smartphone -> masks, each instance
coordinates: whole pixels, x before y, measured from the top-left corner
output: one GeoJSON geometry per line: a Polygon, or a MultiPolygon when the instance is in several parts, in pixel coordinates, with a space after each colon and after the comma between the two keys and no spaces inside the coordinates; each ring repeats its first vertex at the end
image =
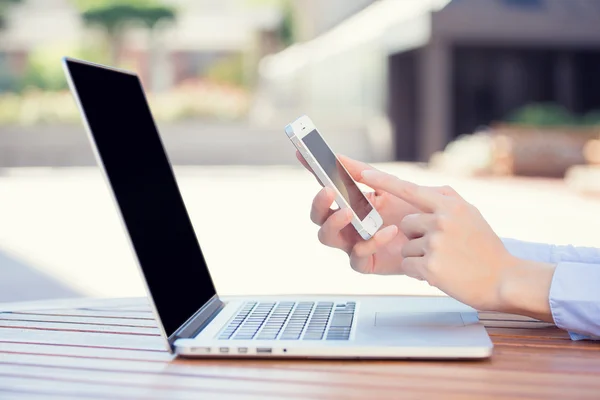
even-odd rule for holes
{"type": "Polygon", "coordinates": [[[371,203],[360,189],[319,132],[309,117],[303,116],[286,126],[284,130],[291,141],[310,166],[322,184],[334,190],[336,194],[336,202],[340,208],[350,208],[353,213],[352,224],[361,237],[366,240],[372,237],[383,224],[383,220],[371,203]]]}

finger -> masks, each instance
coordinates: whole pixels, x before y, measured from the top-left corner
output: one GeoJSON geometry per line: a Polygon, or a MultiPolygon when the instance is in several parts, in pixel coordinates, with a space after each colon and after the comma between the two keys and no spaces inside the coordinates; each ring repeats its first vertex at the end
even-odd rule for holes
{"type": "Polygon", "coordinates": [[[421,281],[426,280],[422,273],[424,269],[425,261],[424,257],[407,257],[409,258],[404,258],[401,264],[401,269],[403,273],[408,276],[421,281]]]}
{"type": "MultiPolygon", "coordinates": [[[[339,160],[349,174],[354,180],[358,182],[361,180],[362,172],[367,170],[371,170],[375,168],[366,163],[358,161],[344,155],[338,155],[339,160]]],[[[379,195],[384,194],[379,189],[374,191],[379,195]]]]}
{"type": "Polygon", "coordinates": [[[296,157],[305,168],[311,172],[312,172],[312,168],[310,167],[308,163],[299,151],[296,151],[296,157]]]}
{"type": "Polygon", "coordinates": [[[445,196],[457,198],[463,198],[451,187],[446,185],[444,186],[430,186],[430,188],[445,196]]]}
{"type": "Polygon", "coordinates": [[[333,190],[327,187],[325,187],[319,191],[319,192],[315,197],[312,204],[311,211],[310,215],[311,221],[320,226],[332,215],[334,211],[330,208],[333,203],[335,199],[335,194],[333,190]]]}
{"type": "Polygon", "coordinates": [[[299,151],[296,151],[296,156],[297,158],[300,162],[316,179],[321,186],[324,186],[320,179],[319,178],[314,172],[313,170],[305,159],[299,151]]]}
{"type": "Polygon", "coordinates": [[[350,175],[355,181],[360,181],[362,172],[366,170],[370,170],[375,169],[368,164],[358,161],[346,156],[342,155],[338,155],[339,160],[350,175]]]}
{"type": "Polygon", "coordinates": [[[427,242],[425,237],[421,237],[416,239],[411,240],[404,244],[402,248],[401,254],[403,258],[416,257],[423,257],[426,253],[426,248],[427,242]]]}
{"type": "Polygon", "coordinates": [[[352,220],[353,212],[349,209],[342,209],[333,213],[323,224],[318,233],[319,241],[323,244],[327,246],[339,248],[345,251],[348,251],[347,245],[340,234],[342,229],[344,229],[352,220]]]}
{"type": "Polygon", "coordinates": [[[373,273],[373,260],[371,256],[377,252],[382,247],[386,245],[398,235],[398,229],[396,225],[391,225],[376,233],[372,238],[366,241],[361,241],[356,244],[352,250],[351,255],[351,265],[356,271],[364,273],[373,273]]]}
{"type": "Polygon", "coordinates": [[[391,175],[375,169],[370,170],[366,170],[362,172],[362,182],[370,186],[375,189],[379,189],[388,192],[396,197],[400,198],[419,209],[425,212],[432,212],[442,208],[445,203],[445,197],[433,189],[417,185],[413,183],[401,180],[391,175]]]}
{"type": "Polygon", "coordinates": [[[436,225],[436,218],[437,218],[434,214],[424,213],[419,214],[412,214],[405,216],[402,220],[400,224],[400,228],[406,237],[410,239],[415,239],[424,236],[428,232],[434,229],[436,225]]]}

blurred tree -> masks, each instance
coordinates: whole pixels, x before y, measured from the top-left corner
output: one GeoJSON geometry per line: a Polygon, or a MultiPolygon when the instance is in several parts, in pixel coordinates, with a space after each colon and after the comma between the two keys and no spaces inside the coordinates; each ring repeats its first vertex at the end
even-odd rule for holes
{"type": "Polygon", "coordinates": [[[16,4],[21,2],[23,0],[0,0],[0,29],[3,29],[5,26],[6,20],[5,22],[6,12],[7,10],[10,5],[16,4]]]}
{"type": "Polygon", "coordinates": [[[287,47],[295,42],[296,38],[296,20],[293,6],[291,0],[246,0],[247,4],[254,6],[277,6],[281,11],[282,17],[278,31],[279,39],[283,45],[287,47]]]}
{"type": "Polygon", "coordinates": [[[175,14],[174,10],[168,7],[160,6],[149,6],[149,7],[138,9],[138,21],[142,23],[148,30],[148,44],[150,64],[149,65],[150,69],[151,85],[154,90],[161,90],[162,88],[159,69],[160,61],[158,52],[157,37],[157,29],[159,25],[165,22],[173,21],[175,18],[175,14]]]}
{"type": "Polygon", "coordinates": [[[279,29],[279,33],[280,39],[283,45],[287,47],[295,42],[295,22],[293,8],[290,1],[285,1],[282,6],[282,20],[279,29]]]}
{"type": "Polygon", "coordinates": [[[163,5],[156,0],[73,0],[76,5],[81,11],[84,22],[91,26],[97,26],[102,28],[105,32],[109,41],[110,51],[110,57],[112,65],[119,65],[120,55],[123,39],[124,32],[129,25],[136,24],[140,24],[149,29],[149,48],[152,53],[154,31],[160,22],[174,20],[176,16],[176,12],[173,8],[163,5]]]}

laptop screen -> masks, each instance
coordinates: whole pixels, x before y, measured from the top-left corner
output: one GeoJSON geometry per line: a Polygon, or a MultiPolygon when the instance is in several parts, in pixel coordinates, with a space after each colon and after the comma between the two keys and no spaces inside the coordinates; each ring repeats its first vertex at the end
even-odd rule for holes
{"type": "MultiPolygon", "coordinates": [[[[213,296],[216,292],[177,184],[154,122],[138,76],[68,60],[67,67],[114,194],[165,331],[169,337],[213,296]]],[[[102,243],[97,243],[97,249],[102,252],[102,243]]]]}

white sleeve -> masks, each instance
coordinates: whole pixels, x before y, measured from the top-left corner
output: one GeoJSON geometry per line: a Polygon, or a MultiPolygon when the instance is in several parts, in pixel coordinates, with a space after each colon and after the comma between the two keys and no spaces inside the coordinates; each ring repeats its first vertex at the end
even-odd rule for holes
{"type": "Polygon", "coordinates": [[[553,258],[553,253],[555,246],[547,244],[537,243],[532,243],[511,239],[502,239],[503,243],[510,254],[518,258],[533,261],[551,263],[556,261],[553,258]]]}

